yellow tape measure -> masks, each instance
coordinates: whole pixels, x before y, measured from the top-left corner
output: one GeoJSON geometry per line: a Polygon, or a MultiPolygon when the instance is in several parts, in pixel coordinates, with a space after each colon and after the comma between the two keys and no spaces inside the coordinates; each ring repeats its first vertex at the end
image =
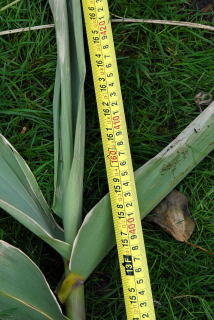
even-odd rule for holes
{"type": "Polygon", "coordinates": [[[127,316],[127,320],[137,320],[146,319],[155,320],[155,316],[145,249],[142,231],[138,204],[127,132],[118,72],[108,6],[107,0],[83,0],[83,7],[90,54],[98,109],[104,152],[113,216],[119,259],[127,316]]]}

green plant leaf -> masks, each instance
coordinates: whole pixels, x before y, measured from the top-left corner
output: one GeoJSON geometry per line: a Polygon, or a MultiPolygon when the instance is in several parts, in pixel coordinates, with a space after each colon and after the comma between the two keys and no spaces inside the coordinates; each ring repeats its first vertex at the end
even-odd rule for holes
{"type": "MultiPolygon", "coordinates": [[[[206,156],[214,149],[214,103],[213,103],[205,110],[174,140],[156,156],[145,164],[135,172],[136,182],[141,218],[145,217],[185,176],[206,156]]],[[[85,279],[86,279],[113,246],[115,241],[109,195],[106,195],[86,216],[74,242],[69,267],[72,272],[77,273],[85,279]]]]}
{"type": "Polygon", "coordinates": [[[26,227],[52,246],[55,249],[65,258],[69,257],[69,254],[71,249],[69,245],[63,241],[64,239],[64,232],[57,224],[52,216],[49,208],[30,169],[24,160],[9,142],[1,134],[0,137],[0,207],[6,211],[26,227]]]}
{"type": "Polygon", "coordinates": [[[71,77],[70,54],[69,42],[68,23],[67,5],[65,0],[58,1],[54,0],[49,0],[54,19],[57,43],[58,57],[56,76],[55,87],[56,91],[54,95],[54,100],[53,104],[54,108],[54,129],[57,129],[54,141],[55,143],[55,158],[57,162],[57,169],[55,183],[54,209],[58,214],[62,216],[62,199],[67,182],[70,173],[70,169],[73,157],[74,133],[72,114],[72,98],[71,77]]]}
{"type": "Polygon", "coordinates": [[[78,115],[76,128],[75,141],[74,155],[70,173],[69,178],[65,192],[63,206],[63,219],[64,225],[65,239],[68,243],[72,244],[75,238],[82,221],[82,201],[83,185],[84,163],[84,151],[85,143],[84,145],[85,135],[85,112],[82,102],[80,106],[78,111],[78,115]]]}
{"type": "Polygon", "coordinates": [[[75,237],[81,222],[82,210],[83,177],[84,167],[85,122],[84,86],[85,72],[85,63],[83,39],[82,22],[81,9],[80,2],[76,0],[64,0],[60,1],[50,0],[49,1],[53,14],[55,25],[58,53],[58,60],[55,85],[55,91],[53,104],[54,108],[54,126],[55,164],[55,189],[53,209],[59,216],[63,217],[63,221],[65,232],[65,238],[67,242],[72,243],[75,237]]]}
{"type": "Polygon", "coordinates": [[[0,291],[0,300],[1,312],[4,316],[4,319],[25,320],[25,319],[38,320],[66,320],[67,318],[63,315],[59,305],[48,284],[45,278],[37,266],[25,254],[15,247],[3,241],[0,241],[0,284],[1,282],[0,291]]]}
{"type": "Polygon", "coordinates": [[[75,124],[74,143],[74,154],[64,200],[64,210],[63,217],[65,234],[65,238],[68,243],[73,243],[79,228],[82,222],[83,185],[84,167],[85,134],[85,109],[84,90],[85,72],[86,74],[85,61],[84,44],[81,8],[81,2],[78,0],[67,0],[69,37],[70,39],[70,52],[71,74],[71,85],[73,90],[72,99],[72,109],[73,123],[75,124]]]}
{"type": "Polygon", "coordinates": [[[61,149],[60,142],[60,120],[61,98],[61,94],[60,90],[61,86],[61,79],[59,63],[57,63],[56,69],[55,84],[54,88],[53,109],[53,114],[54,136],[54,192],[53,209],[56,214],[61,217],[61,205],[58,199],[62,199],[62,193],[61,195],[62,190],[61,186],[63,182],[63,177],[61,173],[62,169],[61,149]]]}

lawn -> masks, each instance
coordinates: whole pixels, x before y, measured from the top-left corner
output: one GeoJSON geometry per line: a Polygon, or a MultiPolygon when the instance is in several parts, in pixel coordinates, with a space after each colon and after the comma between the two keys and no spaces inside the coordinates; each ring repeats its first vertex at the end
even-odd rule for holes
{"type": "MultiPolygon", "coordinates": [[[[214,37],[212,32],[184,27],[145,24],[139,23],[113,23],[113,31],[134,168],[136,169],[158,153],[190,123],[201,112],[195,102],[195,95],[202,91],[214,95],[214,37]]],[[[56,42],[54,28],[20,33],[0,37],[0,130],[28,162],[47,200],[51,203],[53,195],[53,139],[52,106],[56,61],[56,42]]],[[[214,279],[213,256],[194,248],[178,242],[154,225],[146,224],[143,228],[157,318],[167,320],[191,320],[195,319],[210,320],[214,319],[214,279]]],[[[213,183],[214,173],[213,153],[208,156],[176,187],[188,197],[190,209],[196,224],[196,229],[190,241],[205,248],[209,251],[214,251],[214,224],[213,211],[214,189],[213,183]]],[[[102,150],[102,146],[87,44],[85,41],[86,50],[87,74],[85,87],[86,107],[86,149],[84,191],[84,215],[88,212],[108,190],[102,150]]],[[[87,319],[100,320],[125,320],[125,316],[122,290],[116,248],[114,248],[86,282],[86,297],[87,319]]],[[[110,0],[110,12],[117,15],[135,18],[179,20],[208,24],[214,17],[212,11],[202,12],[190,1],[132,0],[110,0]]],[[[54,290],[60,280],[63,270],[63,261],[54,251],[5,213],[0,211],[0,238],[20,248],[35,261],[42,270],[54,290]]],[[[0,13],[0,31],[10,29],[53,23],[51,12],[47,1],[41,0],[28,1],[23,0],[0,13]]],[[[1,0],[0,9],[11,1],[1,0]]]]}

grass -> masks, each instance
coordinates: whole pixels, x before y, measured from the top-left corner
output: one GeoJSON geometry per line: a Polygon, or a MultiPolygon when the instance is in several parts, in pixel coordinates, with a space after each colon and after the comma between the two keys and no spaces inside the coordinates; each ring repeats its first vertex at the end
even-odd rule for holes
{"type": "MultiPolygon", "coordinates": [[[[195,95],[201,91],[213,93],[214,62],[213,33],[187,28],[133,23],[129,24],[121,23],[113,25],[115,43],[134,167],[137,168],[152,157],[165,146],[198,115],[199,110],[194,101],[195,95]]],[[[55,31],[48,29],[0,37],[0,130],[26,159],[34,173],[49,203],[53,194],[53,147],[52,102],[56,60],[55,31]],[[22,133],[25,126],[26,132],[22,133]]],[[[214,319],[214,290],[213,257],[196,249],[175,241],[156,226],[144,225],[144,233],[154,298],[156,302],[157,319],[173,320],[214,319]]],[[[212,153],[200,164],[179,184],[178,189],[188,196],[190,207],[197,225],[191,241],[212,251],[214,246],[213,194],[214,161],[212,153]]],[[[116,249],[115,247],[86,282],[87,319],[112,320],[125,319],[123,298],[116,249]]],[[[85,88],[87,123],[84,202],[84,214],[107,192],[107,184],[90,65],[87,51],[88,70],[85,88]]],[[[56,253],[6,214],[1,211],[0,218],[0,234],[1,238],[22,249],[41,267],[54,290],[61,276],[63,265],[56,253]]],[[[174,1],[149,0],[145,1],[137,0],[131,2],[123,0],[111,0],[110,5],[111,12],[123,16],[137,18],[182,20],[207,23],[211,18],[211,12],[202,14],[187,1],[180,0],[174,1]]],[[[52,19],[47,2],[43,0],[28,1],[24,0],[4,11],[0,12],[1,30],[51,23],[52,19]]],[[[11,1],[1,0],[1,8],[11,1]]]]}

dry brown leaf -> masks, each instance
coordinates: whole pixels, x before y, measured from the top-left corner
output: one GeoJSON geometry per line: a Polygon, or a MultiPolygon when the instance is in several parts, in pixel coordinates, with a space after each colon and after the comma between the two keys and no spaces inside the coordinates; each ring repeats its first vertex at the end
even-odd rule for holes
{"type": "Polygon", "coordinates": [[[202,8],[201,11],[202,12],[206,13],[207,12],[211,11],[213,8],[213,3],[209,2],[211,3],[209,3],[202,8]]]}
{"type": "Polygon", "coordinates": [[[190,212],[188,208],[188,202],[187,197],[183,194],[176,190],[173,190],[153,211],[148,217],[147,215],[146,221],[153,222],[157,224],[165,231],[171,235],[177,240],[182,242],[186,242],[190,237],[194,231],[195,225],[194,221],[192,220],[190,212]]]}

